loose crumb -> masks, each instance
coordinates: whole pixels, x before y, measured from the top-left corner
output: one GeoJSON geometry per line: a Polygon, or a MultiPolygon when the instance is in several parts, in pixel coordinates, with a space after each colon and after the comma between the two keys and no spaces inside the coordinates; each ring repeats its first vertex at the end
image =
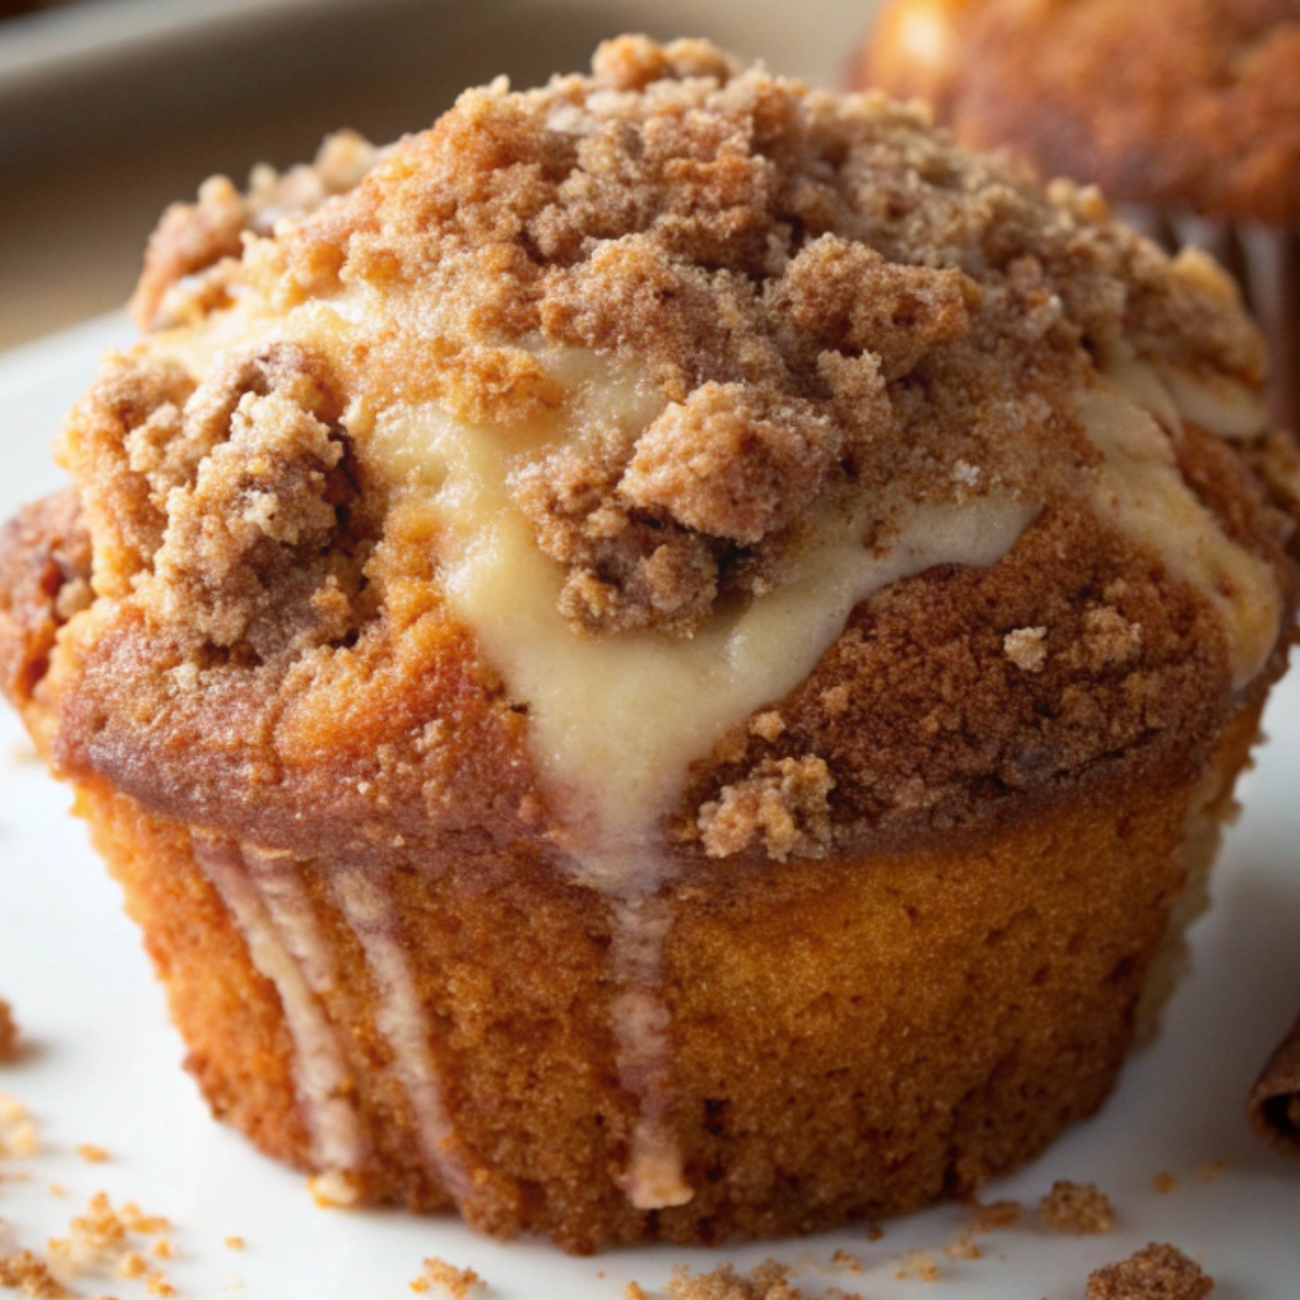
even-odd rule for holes
{"type": "Polygon", "coordinates": [[[904,1255],[894,1275],[899,1279],[913,1278],[927,1282],[937,1281],[940,1275],[938,1266],[931,1255],[925,1251],[913,1250],[904,1255]]]}
{"type": "Polygon", "coordinates": [[[21,1291],[24,1295],[41,1300],[65,1300],[70,1294],[52,1273],[47,1263],[30,1252],[25,1250],[0,1260],[0,1286],[21,1291]]]}
{"type": "Polygon", "coordinates": [[[947,1257],[954,1260],[977,1260],[983,1257],[983,1251],[968,1233],[960,1237],[945,1247],[944,1252],[947,1257]]]}
{"type": "MultiPolygon", "coordinates": [[[[739,1274],[731,1264],[724,1264],[710,1272],[692,1275],[685,1267],[676,1268],[665,1289],[674,1300],[809,1300],[807,1294],[789,1282],[790,1267],[769,1258],[745,1274],[739,1274]]],[[[856,1294],[844,1300],[863,1300],[856,1294]]]]}
{"type": "Polygon", "coordinates": [[[867,1228],[867,1240],[874,1243],[882,1239],[884,1235],[884,1229],[875,1223],[870,1223],[867,1228]]]}
{"type": "Polygon", "coordinates": [[[124,1204],[120,1213],[123,1221],[130,1231],[148,1236],[156,1236],[168,1231],[171,1226],[170,1222],[165,1216],[146,1215],[134,1201],[129,1201],[124,1204]]]}
{"type": "Polygon", "coordinates": [[[1214,1289],[1214,1279],[1205,1273],[1198,1264],[1172,1245],[1153,1242],[1126,1260],[1104,1266],[1090,1274],[1085,1292],[1085,1300],[1205,1300],[1214,1289]]]}
{"type": "Polygon", "coordinates": [[[1177,1190],[1178,1184],[1177,1179],[1171,1174],[1167,1172],[1160,1172],[1153,1180],[1153,1185],[1158,1194],[1167,1195],[1177,1190]]]}
{"type": "Polygon", "coordinates": [[[1044,643],[1046,632],[1046,627],[1024,627],[1010,632],[1004,637],[1003,644],[1004,653],[1009,660],[1023,671],[1031,673],[1041,672],[1046,662],[1047,652],[1044,643]]]}
{"type": "Polygon", "coordinates": [[[1204,1183],[1212,1183],[1218,1181],[1225,1169],[1225,1163],[1221,1160],[1203,1162],[1197,1169],[1197,1178],[1204,1183]]]}
{"type": "Polygon", "coordinates": [[[246,1244],[245,1239],[241,1236],[236,1235],[226,1236],[224,1244],[228,1249],[237,1250],[243,1250],[246,1244]]]}
{"type": "Polygon", "coordinates": [[[345,1172],[337,1170],[331,1170],[308,1179],[307,1187],[316,1205],[322,1208],[335,1208],[348,1207],[356,1203],[359,1192],[356,1186],[345,1172]]]}
{"type": "Polygon", "coordinates": [[[146,1263],[142,1255],[137,1251],[129,1251],[120,1258],[117,1264],[117,1273],[124,1278],[134,1278],[143,1276],[147,1269],[146,1263]]]}
{"type": "Polygon", "coordinates": [[[1057,1181],[1040,1203],[1039,1209],[1043,1223],[1053,1231],[1074,1234],[1102,1234],[1111,1231],[1114,1225],[1114,1213],[1107,1196],[1092,1184],[1078,1184],[1067,1181],[1057,1181]]]}
{"type": "Polygon", "coordinates": [[[104,1148],[95,1144],[86,1143],[77,1148],[77,1153],[86,1163],[98,1164],[107,1162],[110,1158],[109,1152],[104,1148]]]}
{"type": "Polygon", "coordinates": [[[149,1274],[147,1278],[147,1290],[151,1296],[160,1297],[164,1300],[169,1300],[177,1295],[175,1288],[169,1283],[161,1272],[155,1271],[149,1274]]]}
{"type": "Polygon", "coordinates": [[[412,1291],[423,1294],[433,1288],[453,1300],[462,1300],[485,1289],[485,1283],[474,1270],[458,1268],[438,1258],[434,1257],[423,1260],[423,1273],[409,1284],[412,1291]]]}
{"type": "Polygon", "coordinates": [[[0,997],[0,1062],[9,1059],[16,1054],[18,1036],[18,1030],[9,1003],[0,997]]]}
{"type": "Polygon", "coordinates": [[[7,1154],[20,1157],[36,1156],[41,1150],[41,1141],[37,1125],[25,1106],[7,1093],[0,1093],[0,1155],[7,1154]]]}
{"type": "Polygon", "coordinates": [[[163,1259],[170,1259],[174,1257],[174,1249],[171,1242],[168,1238],[163,1237],[156,1241],[151,1250],[152,1257],[163,1259]]]}
{"type": "Polygon", "coordinates": [[[647,1300],[647,1293],[637,1282],[633,1281],[626,1284],[623,1293],[625,1300],[647,1300]]]}
{"type": "Polygon", "coordinates": [[[859,1273],[864,1271],[863,1263],[858,1257],[842,1249],[837,1249],[832,1256],[832,1262],[840,1267],[852,1272],[859,1273]]]}
{"type": "Polygon", "coordinates": [[[969,1232],[975,1234],[983,1234],[1012,1229],[1019,1224],[1024,1209],[1018,1201],[1006,1199],[985,1204],[971,1202],[972,1220],[969,1227],[969,1232]]]}

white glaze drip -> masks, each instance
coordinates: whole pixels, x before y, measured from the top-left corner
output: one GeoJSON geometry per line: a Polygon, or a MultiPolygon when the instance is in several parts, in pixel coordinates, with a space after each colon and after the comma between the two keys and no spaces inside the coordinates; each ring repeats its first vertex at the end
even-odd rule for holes
{"type": "Polygon", "coordinates": [[[348,1069],[335,1031],[290,945],[315,946],[303,935],[315,933],[315,921],[304,922],[311,905],[280,912],[286,923],[282,926],[259,887],[249,861],[237,847],[194,841],[194,857],[221,896],[240,929],[255,968],[276,988],[295,1050],[294,1067],[295,1084],[311,1137],[313,1162],[326,1171],[353,1172],[363,1167],[368,1151],[356,1109],[351,1099],[348,1069]]]}
{"type": "Polygon", "coordinates": [[[416,988],[402,942],[396,937],[394,920],[382,874],[378,884],[367,869],[335,866],[331,878],[337,903],[361,945],[375,986],[376,1024],[392,1054],[394,1072],[411,1105],[421,1150],[444,1187],[460,1203],[473,1192],[473,1174],[456,1150],[454,1128],[445,1105],[439,1072],[430,1050],[430,1023],[416,988]]]}

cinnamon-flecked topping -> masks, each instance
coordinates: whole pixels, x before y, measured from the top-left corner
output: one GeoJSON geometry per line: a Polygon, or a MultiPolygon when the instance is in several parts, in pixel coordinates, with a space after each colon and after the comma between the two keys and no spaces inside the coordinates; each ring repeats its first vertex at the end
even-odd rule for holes
{"type": "Polygon", "coordinates": [[[1206,1300],[1215,1288],[1215,1282],[1198,1264],[1172,1245],[1153,1242],[1124,1261],[1107,1265],[1094,1271],[1089,1277],[1085,1291],[1085,1300],[1206,1300]]]}
{"type": "MultiPolygon", "coordinates": [[[[735,65],[706,44],[623,38],[598,51],[593,73],[515,95],[500,85],[468,92],[436,126],[376,156],[360,147],[290,196],[212,197],[168,221],[150,255],[140,301],[156,332],[107,364],[63,434],[79,501],[30,512],[0,564],[0,662],[7,691],[49,722],[53,752],[65,769],[107,772],[151,806],[308,851],[322,832],[363,854],[447,831],[534,836],[547,817],[526,748],[527,712],[447,607],[438,527],[419,506],[434,469],[384,453],[372,431],[387,413],[436,410],[511,448],[510,499],[564,577],[558,606],[577,636],[686,636],[775,589],[836,521],[884,551],[917,503],[1012,502],[1033,520],[1009,555],[989,568],[946,564],[889,587],[858,608],[806,683],[696,766],[671,833],[683,854],[801,856],[880,828],[979,822],[1006,793],[1088,779],[1126,756],[1197,755],[1228,707],[1225,637],[1214,609],[1108,518],[1091,491],[1100,454],[1080,424],[1076,399],[1117,347],[1152,365],[1257,386],[1261,346],[1225,281],[1194,256],[1172,261],[1108,219],[1096,195],[1060,186],[1047,193],[931,131],[916,113],[873,97],[841,98],[735,65]],[[617,374],[635,421],[586,398],[617,374]],[[571,378],[575,355],[606,367],[571,378]]],[[[1252,444],[1243,456],[1189,430],[1177,465],[1224,529],[1289,582],[1282,517],[1264,504],[1256,466],[1280,483],[1277,455],[1252,444]]]]}

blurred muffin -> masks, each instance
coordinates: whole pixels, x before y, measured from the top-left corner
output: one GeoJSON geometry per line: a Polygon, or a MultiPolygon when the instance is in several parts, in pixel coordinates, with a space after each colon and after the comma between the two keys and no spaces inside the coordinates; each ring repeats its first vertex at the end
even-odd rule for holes
{"type": "Polygon", "coordinates": [[[61,435],[74,486],[11,523],[0,562],[0,680],[84,814],[141,927],[209,1104],[269,1152],[329,1177],[330,1194],[449,1206],[491,1233],[545,1232],[574,1251],[657,1237],[687,1242],[801,1231],[915,1208],[1022,1161],[1103,1100],[1138,1022],[1151,1016],[1284,650],[1298,586],[1284,501],[1293,470],[1259,400],[1263,348],[1220,270],[1197,253],[1170,260],[1065,185],[1047,196],[881,99],[842,98],[737,67],[707,44],[623,39],[601,47],[591,77],[563,77],[538,91],[470,90],[434,128],[395,145],[351,191],[297,206],[267,229],[262,204],[212,185],[153,242],[137,306],[147,335],[105,366],[61,435]]]}
{"type": "Polygon", "coordinates": [[[1045,174],[1098,182],[1125,218],[1167,247],[1194,245],[1207,249],[1241,281],[1250,308],[1263,324],[1273,360],[1269,392],[1275,420],[1294,431],[1300,426],[1300,12],[1290,0],[1167,0],[1140,6],[1117,0],[891,0],[877,21],[858,68],[859,84],[879,86],[893,95],[926,97],[963,142],[980,149],[1004,144],[1045,174]]]}

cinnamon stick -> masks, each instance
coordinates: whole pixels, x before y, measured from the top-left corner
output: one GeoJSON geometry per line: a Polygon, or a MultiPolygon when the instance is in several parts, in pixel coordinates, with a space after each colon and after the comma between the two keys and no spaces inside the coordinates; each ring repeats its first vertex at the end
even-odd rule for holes
{"type": "Polygon", "coordinates": [[[1256,1132],[1278,1150],[1300,1156],[1300,1021],[1298,1019],[1263,1069],[1252,1090],[1248,1104],[1248,1116],[1256,1132]]]}

